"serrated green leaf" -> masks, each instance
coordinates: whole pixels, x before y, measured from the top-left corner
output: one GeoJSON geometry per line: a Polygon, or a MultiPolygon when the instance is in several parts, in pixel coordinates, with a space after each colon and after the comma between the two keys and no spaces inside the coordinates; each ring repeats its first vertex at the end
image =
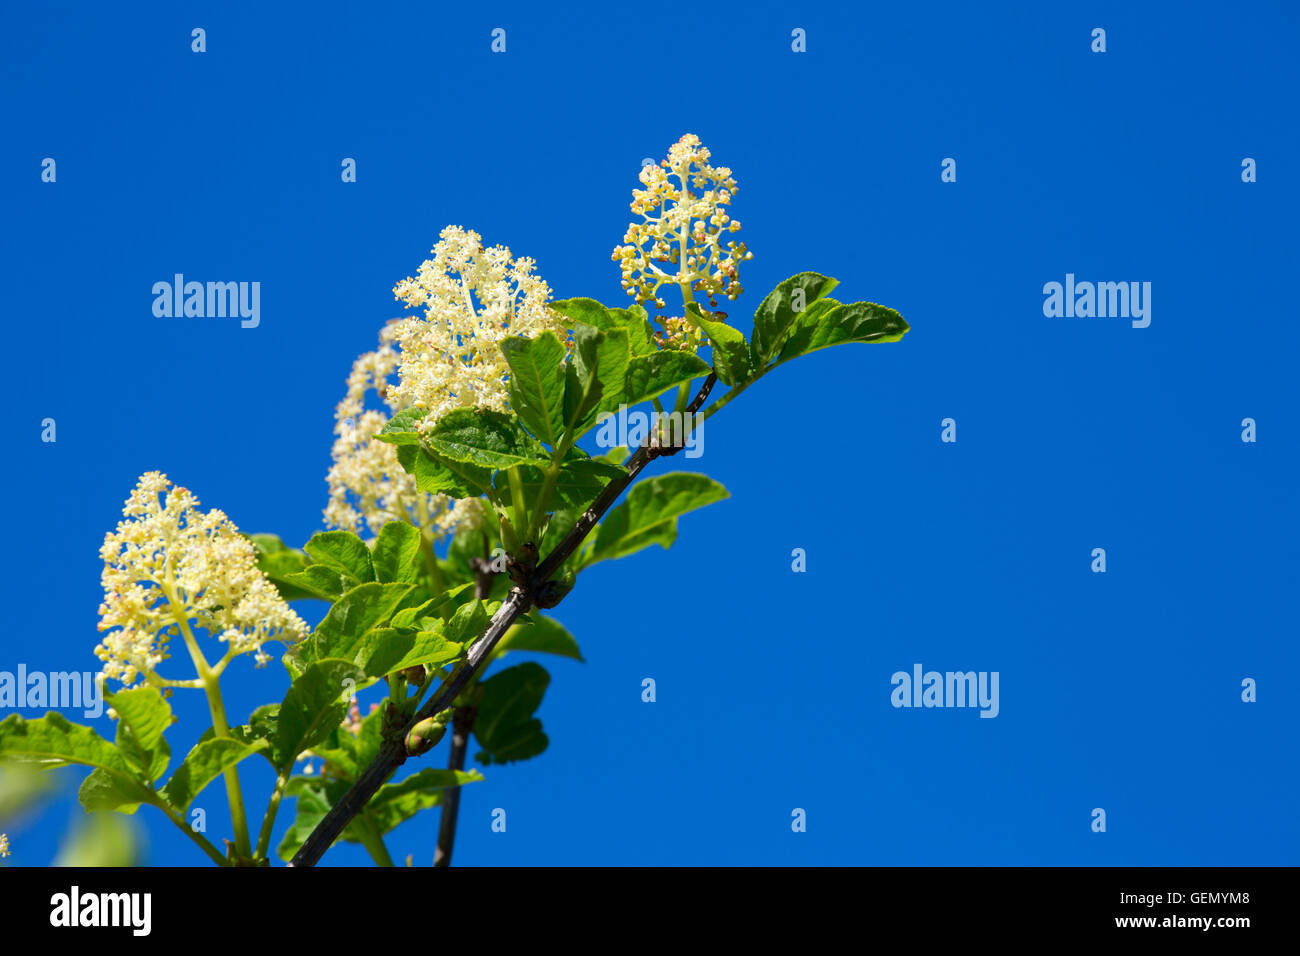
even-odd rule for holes
{"type": "Polygon", "coordinates": [[[553,447],[559,443],[564,427],[563,400],[565,347],[553,333],[546,332],[536,338],[513,337],[502,340],[499,345],[511,369],[510,381],[511,405],[522,421],[538,439],[553,447]]]}
{"type": "Polygon", "coordinates": [[[441,621],[433,626],[424,630],[403,632],[395,629],[386,629],[376,632],[375,638],[369,645],[370,652],[363,664],[363,669],[368,677],[381,677],[420,664],[441,665],[460,657],[463,645],[447,640],[440,627],[441,621]]]}
{"type": "Polygon", "coordinates": [[[736,386],[742,384],[750,378],[754,370],[751,364],[750,351],[743,334],[733,327],[704,313],[697,303],[687,304],[687,316],[708,336],[712,349],[713,369],[718,379],[728,386],[736,386]]]}
{"type": "Polygon", "coordinates": [[[427,447],[401,446],[399,450],[399,460],[405,469],[415,477],[418,490],[431,494],[443,494],[456,498],[469,498],[481,496],[491,485],[492,470],[481,466],[441,459],[432,455],[427,447]]]}
{"type": "Polygon", "coordinates": [[[105,702],[117,712],[116,746],[119,752],[150,781],[157,781],[165,771],[169,762],[170,749],[162,734],[172,723],[171,708],[156,687],[142,686],[112,694],[105,694],[105,702]]]}
{"type": "Polygon", "coordinates": [[[897,342],[910,330],[907,322],[894,310],[872,303],[860,302],[843,305],[824,298],[795,319],[782,343],[773,367],[795,358],[834,345],[856,343],[870,344],[897,342]]]}
{"type": "Polygon", "coordinates": [[[95,768],[79,786],[78,798],[83,808],[90,813],[110,811],[127,814],[134,814],[142,803],[154,804],[155,798],[145,785],[122,774],[114,774],[101,768],[95,768]]]}
{"type": "Polygon", "coordinates": [[[312,664],[293,682],[280,706],[276,722],[274,746],[284,772],[291,768],[298,755],[325,739],[332,730],[340,724],[347,711],[346,682],[351,681],[353,687],[361,683],[366,675],[349,660],[325,659],[312,664]]]}
{"type": "Polygon", "coordinates": [[[549,462],[550,456],[537,440],[528,434],[514,416],[482,408],[454,409],[442,417],[434,427],[427,440],[428,447],[444,461],[461,463],[489,469],[509,468],[520,464],[549,462]]]}
{"type": "Polygon", "coordinates": [[[667,350],[645,356],[634,358],[630,361],[627,372],[625,402],[629,406],[652,399],[681,384],[709,374],[713,370],[706,362],[693,353],[677,350],[667,350]]]}
{"type": "Polygon", "coordinates": [[[259,739],[250,745],[234,739],[213,737],[199,742],[188,754],[161,791],[162,796],[173,806],[184,812],[196,796],[215,779],[247,757],[269,748],[269,741],[259,739]]]}
{"type": "Polygon", "coordinates": [[[484,777],[477,771],[456,771],[432,768],[425,768],[399,782],[386,784],[379,788],[365,810],[377,826],[381,835],[385,834],[420,811],[440,805],[442,791],[450,787],[455,787],[482,781],[484,777]]]}
{"type": "Polygon", "coordinates": [[[693,473],[675,472],[652,477],[635,484],[624,501],[608,513],[584,551],[580,566],[585,567],[596,562],[626,556],[655,542],[668,547],[676,537],[675,519],[690,511],[729,497],[725,487],[703,475],[693,473]]]}
{"type": "Polygon", "coordinates": [[[290,599],[281,586],[282,583],[291,585],[300,596],[333,601],[343,593],[347,586],[342,575],[336,570],[321,564],[313,564],[300,571],[284,575],[282,578],[272,580],[280,588],[283,596],[290,599]]]}
{"type": "Polygon", "coordinates": [[[418,430],[418,425],[428,414],[428,409],[411,407],[403,410],[395,414],[385,425],[376,436],[377,440],[400,446],[407,445],[419,445],[420,441],[418,430]]]}
{"type": "Polygon", "coordinates": [[[481,683],[482,693],[472,733],[484,751],[475,756],[482,764],[507,763],[530,758],[544,751],[549,742],[540,721],[532,716],[540,704],[550,679],[546,669],[534,662],[527,662],[502,670],[481,683]]]}
{"type": "Polygon", "coordinates": [[[357,584],[374,581],[374,575],[369,548],[358,536],[348,531],[335,530],[314,534],[303,548],[314,562],[339,573],[348,583],[357,584]]]}
{"type": "Polygon", "coordinates": [[[566,629],[552,618],[544,616],[534,616],[531,620],[513,625],[498,643],[496,653],[500,655],[508,651],[528,651],[551,654],[577,660],[584,661],[576,641],[566,629]]]}
{"type": "Polygon", "coordinates": [[[403,521],[388,521],[381,529],[373,544],[371,560],[376,580],[383,583],[410,583],[416,580],[420,566],[420,532],[413,526],[403,521]]]}
{"type": "Polygon", "coordinates": [[[371,630],[387,625],[392,615],[402,608],[415,589],[413,585],[401,582],[385,583],[372,582],[357,586],[347,592],[334,603],[309,640],[302,645],[303,659],[307,662],[331,657],[357,661],[364,648],[371,630]]]}
{"type": "Polygon", "coordinates": [[[446,639],[460,645],[469,645],[480,636],[489,623],[490,615],[483,601],[476,599],[458,608],[446,624],[442,634],[446,639]]]}
{"type": "Polygon", "coordinates": [[[565,371],[564,417],[565,429],[573,441],[577,440],[585,430],[580,425],[587,420],[600,401],[603,387],[598,377],[598,349],[601,333],[593,326],[576,323],[573,327],[573,346],[565,371]]]}
{"type": "Polygon", "coordinates": [[[803,272],[783,281],[765,297],[755,313],[752,340],[752,368],[761,370],[777,353],[783,339],[800,314],[832,291],[838,284],[838,280],[812,272],[803,272]]]}

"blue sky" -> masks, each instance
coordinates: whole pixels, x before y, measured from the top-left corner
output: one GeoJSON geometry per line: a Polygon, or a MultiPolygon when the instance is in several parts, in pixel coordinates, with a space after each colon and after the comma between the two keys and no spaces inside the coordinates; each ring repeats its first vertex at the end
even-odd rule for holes
{"type": "MultiPolygon", "coordinates": [[[[140,472],[161,469],[249,531],[273,531],[296,545],[320,529],[334,410],[352,360],[400,308],[390,294],[451,222],[534,258],[556,294],[623,303],[611,249],[621,239],[639,164],[693,131],[740,182],[734,210],[753,255],[731,319],[744,327],[764,291],[807,268],[840,278],[836,297],[891,305],[913,325],[903,344],[828,350],[783,367],[707,424],[704,457],[654,467],[701,469],[730,488],[731,499],[683,520],[677,545],[592,569],[555,614],[579,639],[588,663],[546,660],[553,681],[541,711],[551,749],[464,790],[457,862],[479,864],[1296,864],[1297,489],[1295,269],[1297,13],[1286,3],[1254,4],[760,4],[703,8],[416,4],[275,8],[194,3],[12,7],[0,32],[9,414],[3,416],[8,546],[2,552],[7,618],[0,669],[96,669],[99,545],[140,472]],[[261,323],[153,317],[151,286],[173,276],[261,282],[261,323]],[[891,674],[924,668],[999,672],[1001,713],[891,707],[891,674]],[[1043,285],[1081,280],[1151,282],[1152,322],[1044,316],[1043,285]],[[190,52],[191,28],[207,30],[207,53],[190,52]],[[357,159],[358,182],[340,182],[342,158],[357,159]],[[495,807],[508,810],[507,833],[490,832],[495,807]],[[791,572],[791,549],[806,549],[807,573],[791,572]],[[957,160],[957,182],[939,181],[943,158],[957,160]],[[40,441],[42,419],[57,420],[57,443],[40,441]],[[57,160],[57,182],[41,182],[42,158],[57,160]],[[957,443],[940,442],[942,419],[956,420],[957,443]],[[657,702],[641,702],[642,678],[657,680],[657,702]],[[791,832],[792,809],[807,810],[807,833],[791,832]],[[506,54],[489,51],[495,27],[506,29],[506,54]],[[1258,702],[1240,700],[1245,677],[1258,681],[1258,702]],[[807,53],[791,52],[792,29],[806,30],[807,53]],[[1257,161],[1258,182],[1242,183],[1243,158],[1257,161]],[[1096,547],[1107,550],[1106,574],[1089,570],[1096,547]],[[1107,832],[1091,832],[1094,807],[1107,810],[1107,832]],[[1106,53],[1089,50],[1095,27],[1106,29],[1106,53]],[[1240,440],[1245,417],[1257,421],[1257,442],[1240,440]]],[[[47,863],[76,808],[71,774],[63,797],[10,833],[16,862],[47,863]]],[[[234,715],[283,696],[284,671],[240,661],[224,684],[234,715]]],[[[390,836],[391,853],[428,865],[438,822],[430,812],[390,836]]],[[[148,816],[150,864],[203,864],[192,844],[148,816]]],[[[199,695],[178,701],[172,748],[182,753],[207,725],[199,695]]],[[[270,771],[244,764],[249,805],[262,807],[270,771]]],[[[344,844],[325,863],[367,863],[362,848],[344,844]]],[[[219,820],[225,796],[216,785],[201,796],[219,820]]]]}

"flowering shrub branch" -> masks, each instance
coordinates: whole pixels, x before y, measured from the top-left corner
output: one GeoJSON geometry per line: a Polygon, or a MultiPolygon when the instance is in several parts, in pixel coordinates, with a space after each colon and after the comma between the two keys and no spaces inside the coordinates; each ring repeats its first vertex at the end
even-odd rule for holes
{"type": "Polygon", "coordinates": [[[338,407],[324,530],[296,550],[272,535],[242,536],[222,512],[200,513],[193,495],[154,472],[143,476],[104,547],[103,676],[125,686],[107,698],[118,727],[113,743],[55,713],[0,722],[0,758],[56,766],[74,763],[93,767],[80,792],[87,810],[131,813],[144,804],[156,807],[219,865],[268,865],[280,804],[290,797],[297,814],[274,853],[295,866],[313,866],[338,839],[361,844],[378,865],[394,865],[384,838],[399,824],[427,808],[443,809],[434,865],[450,863],[461,787],[484,777],[463,768],[472,736],[485,767],[533,758],[549,745],[536,712],[550,679],[533,660],[486,672],[507,654],[525,652],[582,659],[576,640],[548,613],[565,599],[586,567],[675,541],[679,517],[728,496],[723,486],[699,473],[671,472],[640,478],[648,464],[685,448],[696,428],[781,364],[834,344],[897,342],[909,328],[893,309],[830,299],[837,280],[803,271],[777,286],[758,306],[749,338],[717,310],[717,298],[740,296],[739,266],[751,257],[728,210],[737,185],[694,136],[685,136],[658,167],[645,166],[630,208],[638,216],[613,254],[633,305],[617,309],[585,297],[554,301],[535,264],[458,227],[447,227],[417,274],[398,283],[393,292],[413,312],[383,328],[377,349],[357,359],[338,407]],[[288,645],[281,659],[290,681],[285,697],[232,726],[221,698],[220,681],[234,657],[250,653],[263,666],[271,639],[288,645]],[[594,457],[579,442],[607,417],[644,402],[663,414],[667,394],[675,414],[656,419],[632,453],[625,446],[594,457]],[[172,692],[203,689],[212,722],[167,781],[172,692]],[[221,776],[232,815],[224,854],[185,821],[195,797],[221,776]],[[276,778],[254,844],[236,765],[255,754],[269,762],[276,778]],[[451,728],[447,769],[425,768],[395,781],[399,767],[432,751],[451,728]],[[287,604],[304,598],[328,601],[331,608],[312,632],[287,604]],[[165,675],[170,638],[182,638],[195,674],[165,675]],[[645,307],[667,308],[664,291],[681,296],[680,314],[652,317],[645,307]],[[363,718],[357,696],[374,687],[387,693],[363,718]],[[215,662],[205,655],[199,631],[224,648],[215,662]]]}

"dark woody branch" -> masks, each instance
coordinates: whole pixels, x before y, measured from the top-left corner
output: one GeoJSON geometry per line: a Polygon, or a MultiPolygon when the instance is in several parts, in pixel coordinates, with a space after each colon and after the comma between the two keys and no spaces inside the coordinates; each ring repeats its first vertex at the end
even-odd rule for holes
{"type": "MultiPolygon", "coordinates": [[[[406,745],[407,737],[416,724],[448,709],[487,663],[500,640],[514,623],[535,604],[546,605],[554,600],[557,588],[549,579],[575,551],[608,510],[650,461],[660,456],[674,454],[679,448],[656,447],[648,437],[626,463],[627,474],[609,483],[547,557],[520,583],[516,583],[480,638],[473,643],[465,659],[409,721],[400,733],[388,736],[376,757],[339,801],[331,809],[304,842],[289,865],[294,867],[313,866],[378,790],[407,759],[406,745]]],[[[685,411],[693,415],[704,404],[716,380],[711,373],[685,411]]]]}

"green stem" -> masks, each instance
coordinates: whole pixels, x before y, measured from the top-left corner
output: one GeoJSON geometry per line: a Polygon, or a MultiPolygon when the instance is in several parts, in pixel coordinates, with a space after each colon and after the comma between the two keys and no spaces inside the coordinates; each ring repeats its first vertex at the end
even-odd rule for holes
{"type": "MultiPolygon", "coordinates": [[[[169,582],[163,588],[173,615],[182,633],[188,650],[204,688],[214,726],[215,736],[223,738],[231,738],[217,676],[212,672],[195,639],[186,616],[179,609],[169,582]]],[[[236,768],[232,766],[223,772],[234,832],[236,853],[243,858],[249,858],[251,850],[246,816],[239,779],[236,768]]]]}
{"type": "Polygon", "coordinates": [[[227,867],[231,865],[229,860],[225,858],[214,845],[189,825],[179,811],[160,799],[158,805],[167,817],[192,840],[219,866],[227,867]]]}
{"type": "Polygon", "coordinates": [[[265,859],[268,850],[274,824],[283,795],[289,780],[288,775],[283,773],[277,776],[277,780],[260,830],[258,842],[254,856],[257,860],[265,859]]]}
{"type": "Polygon", "coordinates": [[[509,469],[509,485],[512,498],[513,518],[513,525],[518,529],[529,530],[528,512],[526,500],[523,492],[522,477],[518,465],[509,469]]]}
{"type": "Polygon", "coordinates": [[[371,820],[363,814],[354,818],[354,822],[358,824],[357,829],[362,843],[376,864],[381,867],[395,867],[392,859],[387,850],[381,835],[371,820]]]}

